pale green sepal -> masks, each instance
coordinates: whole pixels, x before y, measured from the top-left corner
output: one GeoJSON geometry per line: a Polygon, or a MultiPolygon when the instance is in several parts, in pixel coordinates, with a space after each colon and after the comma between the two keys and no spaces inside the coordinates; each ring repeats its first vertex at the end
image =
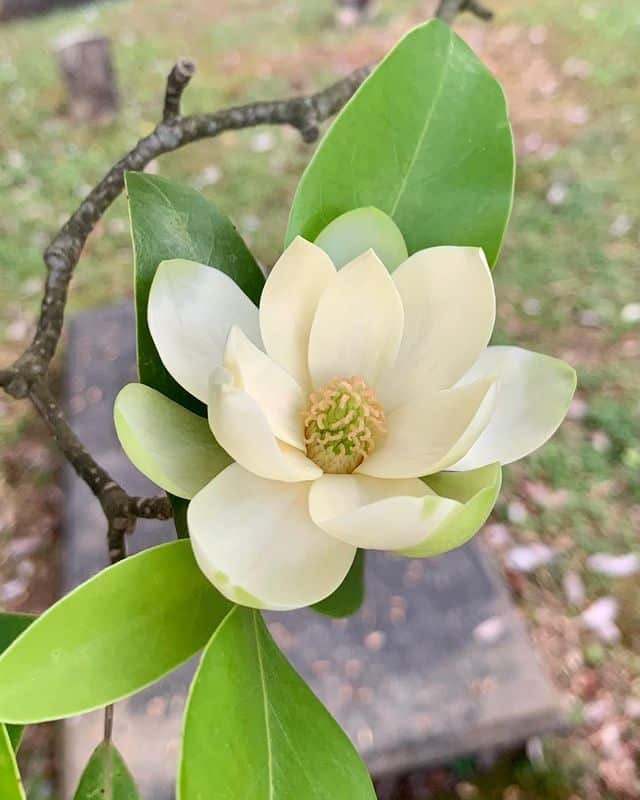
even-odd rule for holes
{"type": "Polygon", "coordinates": [[[414,557],[424,557],[437,555],[460,546],[472,538],[485,522],[494,506],[500,491],[502,478],[501,467],[497,462],[474,470],[463,472],[441,472],[423,479],[428,486],[441,496],[455,500],[463,505],[450,513],[442,523],[420,544],[399,552],[404,555],[414,557]]]}
{"type": "Polygon", "coordinates": [[[15,754],[5,725],[0,723],[0,797],[3,800],[25,800],[25,795],[15,757],[15,754]]]}
{"type": "Polygon", "coordinates": [[[342,267],[369,249],[373,250],[391,274],[409,256],[402,233],[391,217],[375,207],[371,206],[351,210],[341,215],[328,224],[316,238],[315,243],[328,254],[337,268],[342,267]]]}
{"type": "Polygon", "coordinates": [[[148,549],[105,569],[54,604],[26,629],[0,657],[0,719],[6,722],[25,724],[55,720],[103,707],[146,687],[190,657],[204,646],[232,605],[204,577],[195,561],[190,540],[180,540],[148,549]]]}
{"type": "Polygon", "coordinates": [[[125,452],[134,465],[145,475],[164,490],[180,497],[190,499],[214,477],[233,461],[215,440],[207,421],[151,388],[141,384],[129,384],[120,391],[114,404],[114,419],[118,437],[125,452]]]}

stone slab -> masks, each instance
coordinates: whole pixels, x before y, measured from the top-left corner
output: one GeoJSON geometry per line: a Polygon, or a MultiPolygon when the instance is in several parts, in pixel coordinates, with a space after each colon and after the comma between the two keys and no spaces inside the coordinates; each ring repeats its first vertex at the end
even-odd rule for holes
{"type": "MultiPolygon", "coordinates": [[[[269,626],[281,648],[346,730],[376,776],[401,773],[470,753],[491,751],[515,745],[561,724],[558,698],[542,670],[506,590],[486,556],[474,542],[455,551],[429,560],[411,560],[380,553],[369,554],[367,561],[367,596],[360,612],[347,620],[331,620],[307,610],[267,615],[269,626]]],[[[136,378],[133,314],[127,304],[84,313],[72,319],[67,349],[66,400],[75,430],[94,454],[129,491],[145,494],[155,489],[131,466],[118,445],[112,420],[112,402],[121,385],[136,378]]],[[[165,800],[172,799],[182,711],[194,661],[117,707],[115,738],[137,779],[144,797],[165,800]]],[[[108,563],[100,508],[85,486],[70,472],[66,474],[65,588],[72,588],[108,563]]],[[[87,714],[64,724],[65,796],[69,796],[82,767],[101,734],[101,714],[87,714]]],[[[170,523],[141,522],[129,545],[132,552],[172,538],[170,523]]]]}

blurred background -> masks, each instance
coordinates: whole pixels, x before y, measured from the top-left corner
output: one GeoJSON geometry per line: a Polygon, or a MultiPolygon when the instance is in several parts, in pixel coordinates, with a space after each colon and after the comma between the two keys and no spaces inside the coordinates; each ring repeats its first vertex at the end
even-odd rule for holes
{"type": "MultiPolygon", "coordinates": [[[[495,274],[498,296],[496,343],[509,342],[559,356],[578,367],[579,385],[568,419],[557,436],[532,458],[505,470],[506,485],[495,512],[481,535],[502,571],[542,659],[561,693],[572,726],[568,734],[532,741],[526,751],[490,764],[461,762],[409,778],[394,789],[396,798],[507,800],[585,800],[640,797],[640,205],[636,158],[640,147],[640,8],[635,0],[491,0],[495,18],[488,24],[464,14],[454,26],[503,83],[511,111],[519,163],[514,211],[495,274]]],[[[82,5],[17,19],[14,13],[56,3],[0,1],[0,364],[9,364],[28,342],[40,297],[43,269],[40,253],[58,227],[111,164],[154,125],[160,113],[165,75],[179,55],[195,58],[199,72],[184,97],[185,113],[319,89],[356,67],[381,57],[408,27],[433,15],[434,5],[426,0],[379,0],[362,16],[329,0],[129,0],[82,5]],[[115,74],[97,110],[71,100],[62,73],[67,48],[97,38],[109,39],[115,74]]],[[[0,609],[40,611],[56,598],[60,496],[57,454],[31,409],[0,396],[0,609]]],[[[294,187],[312,151],[293,130],[265,128],[224,134],[220,139],[200,142],[151,164],[149,170],[196,186],[232,218],[258,258],[268,266],[278,257],[294,187]]],[[[125,200],[121,197],[104,217],[88,243],[72,285],[71,311],[131,296],[132,260],[125,200]]],[[[30,798],[55,797],[54,735],[46,726],[32,732],[21,754],[30,798]]]]}

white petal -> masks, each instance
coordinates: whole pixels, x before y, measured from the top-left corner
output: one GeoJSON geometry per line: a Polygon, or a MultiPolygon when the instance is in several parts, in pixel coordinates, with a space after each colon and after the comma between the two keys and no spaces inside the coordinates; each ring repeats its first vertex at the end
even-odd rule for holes
{"type": "Polygon", "coordinates": [[[260,326],[266,351],[270,357],[291,374],[305,390],[309,388],[307,357],[309,336],[313,319],[320,296],[335,275],[336,271],[329,257],[322,249],[300,237],[296,237],[279,259],[269,275],[262,293],[260,308],[260,326]]]}
{"type": "Polygon", "coordinates": [[[313,387],[317,389],[335,377],[360,376],[374,389],[378,378],[395,360],[402,335],[403,321],[402,304],[397,290],[387,270],[371,249],[342,268],[321,296],[311,330],[309,345],[309,369],[313,387]]]}
{"type": "Polygon", "coordinates": [[[247,392],[256,402],[264,413],[275,436],[279,439],[304,451],[305,447],[304,442],[303,417],[305,400],[302,390],[293,377],[255,346],[238,327],[234,326],[230,331],[224,354],[224,366],[232,373],[235,386],[247,392]]]}
{"type": "Polygon", "coordinates": [[[207,402],[209,379],[214,369],[222,364],[224,347],[231,325],[238,324],[253,342],[260,345],[258,310],[231,278],[217,269],[186,260],[177,259],[162,262],[156,271],[149,294],[148,323],[151,334],[163,364],[175,380],[201,401],[207,402]]]}
{"type": "Polygon", "coordinates": [[[425,392],[451,387],[472,365],[489,342],[495,321],[495,295],[492,277],[482,249],[469,247],[438,246],[417,252],[398,267],[392,276],[402,299],[404,311],[404,333],[396,363],[380,383],[379,398],[387,411],[425,392]]]}
{"type": "Polygon", "coordinates": [[[127,456],[138,469],[164,490],[183,498],[191,498],[218,473],[231,463],[231,459],[215,440],[205,419],[189,411],[150,387],[140,384],[129,384],[119,392],[114,405],[114,418],[117,435],[127,456]]]}
{"type": "Polygon", "coordinates": [[[354,559],[356,548],[330,537],[313,523],[308,512],[309,483],[289,484],[265,480],[246,471],[238,465],[231,465],[206,486],[191,502],[188,509],[188,526],[196,558],[201,569],[213,584],[230,600],[254,607],[284,610],[310,605],[328,596],[341,584],[354,559]]]}
{"type": "Polygon", "coordinates": [[[384,480],[355,474],[347,475],[334,475],[326,474],[312,484],[309,496],[309,506],[311,517],[315,523],[332,536],[361,548],[397,550],[414,546],[421,542],[444,521],[450,513],[462,506],[454,500],[438,496],[422,481],[416,478],[403,480],[384,480]]]}
{"type": "Polygon", "coordinates": [[[564,361],[517,347],[497,346],[487,348],[461,382],[462,385],[488,374],[498,376],[498,388],[496,408],[489,424],[470,450],[452,469],[469,470],[494,462],[507,464],[525,456],[538,448],[552,436],[566,415],[576,384],[576,372],[564,361]]]}
{"type": "Polygon", "coordinates": [[[378,448],[364,460],[356,472],[382,478],[404,478],[424,476],[443,470],[460,459],[469,449],[489,422],[495,402],[496,390],[495,382],[489,377],[468,385],[429,394],[414,402],[404,404],[387,416],[387,433],[378,448]]]}
{"type": "Polygon", "coordinates": [[[320,476],[321,470],[299,450],[279,440],[275,437],[265,414],[255,400],[245,391],[234,386],[232,374],[224,368],[218,368],[212,379],[208,409],[209,423],[219,444],[241,465],[258,476],[279,481],[309,481],[320,476]]]}

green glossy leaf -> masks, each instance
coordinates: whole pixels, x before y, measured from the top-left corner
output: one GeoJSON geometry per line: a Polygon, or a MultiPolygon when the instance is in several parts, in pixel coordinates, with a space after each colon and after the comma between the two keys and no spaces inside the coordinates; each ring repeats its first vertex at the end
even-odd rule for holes
{"type": "Polygon", "coordinates": [[[391,273],[409,256],[402,233],[392,218],[375,207],[366,207],[347,212],[332,221],[321,231],[314,243],[322,248],[331,258],[335,266],[339,268],[371,248],[391,273]]]}
{"type": "Polygon", "coordinates": [[[365,589],[365,570],[366,550],[358,549],[353,563],[342,583],[335,592],[323,600],[311,606],[314,610],[327,616],[339,618],[352,615],[359,609],[363,602],[365,589]]]}
{"type": "Polygon", "coordinates": [[[60,600],[41,616],[0,657],[0,720],[21,724],[57,719],[104,706],[134,692],[155,681],[203,647],[230,607],[230,603],[220,595],[206,579],[196,564],[189,541],[177,541],[146,550],[104,570],[60,600]]]}
{"type": "Polygon", "coordinates": [[[138,469],[160,487],[182,498],[191,498],[217,474],[233,461],[219,445],[212,434],[207,420],[186,409],[157,391],[143,384],[127,384],[119,393],[114,403],[114,418],[117,435],[127,456],[138,469]]]}
{"type": "Polygon", "coordinates": [[[486,521],[494,506],[500,491],[502,478],[501,466],[498,462],[474,470],[455,472],[441,472],[422,479],[438,494],[457,501],[463,505],[447,517],[422,543],[401,552],[405,555],[415,557],[424,557],[437,555],[462,545],[475,535],[486,521]]]}
{"type": "Polygon", "coordinates": [[[201,800],[211,797],[215,785],[215,800],[349,800],[376,800],[369,774],[350,741],[275,645],[259,613],[246,608],[236,607],[219,628],[206,649],[192,685],[186,709],[178,786],[178,800],[201,800]]]}
{"type": "Polygon", "coordinates": [[[482,246],[491,265],[495,262],[511,208],[514,173],[513,145],[504,96],[498,83],[468,47],[449,27],[435,19],[410,31],[369,76],[332,124],[302,177],[293,202],[286,239],[288,244],[298,233],[312,242],[325,226],[345,211],[371,205],[392,216],[402,232],[410,253],[438,244],[482,246]]]}
{"type": "MultiPolygon", "coordinates": [[[[183,389],[169,374],[162,364],[148,329],[147,312],[149,290],[158,265],[164,260],[182,258],[213,266],[228,274],[257,305],[265,281],[261,271],[235,228],[227,217],[195,190],[165,178],[129,171],[125,176],[134,256],[134,274],[138,370],[140,381],[201,416],[206,416],[206,410],[203,404],[183,389]]],[[[185,523],[185,503],[176,496],[169,494],[174,512],[174,520],[178,537],[183,538],[188,535],[185,523]]]]}
{"type": "Polygon", "coordinates": [[[138,792],[133,779],[124,761],[115,746],[109,742],[102,742],[94,751],[84,770],[75,793],[73,800],[141,800],[138,792]]]}
{"type": "Polygon", "coordinates": [[[25,796],[18,768],[15,757],[15,753],[5,726],[0,723],[0,796],[1,800],[25,800],[25,796]]]}
{"type": "Polygon", "coordinates": [[[258,304],[264,280],[260,269],[235,228],[226,216],[195,190],[167,179],[138,172],[128,172],[126,176],[126,188],[128,197],[135,266],[135,296],[137,331],[137,356],[140,381],[193,411],[205,415],[201,404],[174,381],[163,366],[153,343],[147,324],[147,310],[149,290],[158,265],[164,260],[182,258],[213,266],[229,275],[252,301],[258,304]]]}
{"type": "MultiPolygon", "coordinates": [[[[37,617],[27,614],[16,614],[0,612],[0,654],[2,654],[9,646],[37,617]]],[[[11,744],[15,752],[17,752],[21,739],[23,730],[22,726],[16,725],[7,725],[6,728],[11,744]]]]}

